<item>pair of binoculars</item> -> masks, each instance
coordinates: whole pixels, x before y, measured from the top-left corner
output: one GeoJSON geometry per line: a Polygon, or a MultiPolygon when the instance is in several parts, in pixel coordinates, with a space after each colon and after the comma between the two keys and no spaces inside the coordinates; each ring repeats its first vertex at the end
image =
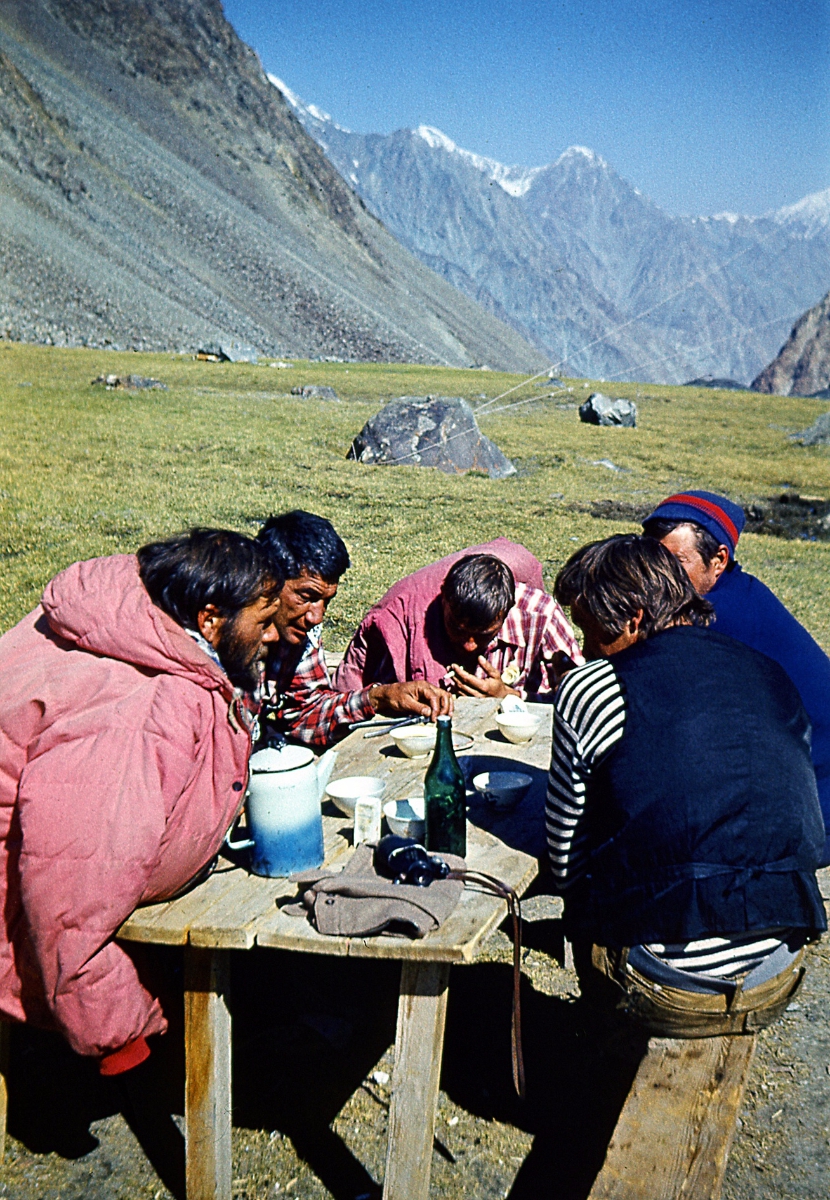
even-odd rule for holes
{"type": "Polygon", "coordinates": [[[374,865],[378,873],[390,879],[395,883],[426,887],[434,880],[446,879],[450,871],[448,864],[440,857],[428,854],[425,848],[413,839],[405,838],[393,835],[386,835],[378,844],[374,853],[374,865]]]}

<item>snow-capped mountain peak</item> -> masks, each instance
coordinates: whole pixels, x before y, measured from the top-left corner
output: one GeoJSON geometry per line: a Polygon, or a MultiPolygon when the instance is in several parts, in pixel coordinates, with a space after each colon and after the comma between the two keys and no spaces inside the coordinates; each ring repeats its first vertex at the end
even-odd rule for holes
{"type": "Polygon", "coordinates": [[[459,148],[448,136],[438,129],[433,127],[421,124],[413,132],[424,141],[433,149],[439,148],[451,153],[458,152],[459,148]]]}
{"type": "Polygon", "coordinates": [[[567,148],[559,157],[556,161],[556,166],[581,158],[587,160],[587,162],[601,168],[608,168],[608,163],[597,153],[586,147],[577,145],[574,145],[567,148]]]}
{"type": "Polygon", "coordinates": [[[311,111],[301,100],[298,95],[289,88],[282,80],[272,73],[267,73],[267,78],[270,83],[281,92],[293,108],[301,108],[307,111],[311,111]]]}
{"type": "Polygon", "coordinates": [[[433,127],[422,125],[412,132],[424,141],[433,149],[440,149],[459,156],[496,183],[511,196],[518,197],[526,193],[543,167],[531,168],[505,165],[495,160],[458,147],[450,138],[441,131],[433,127]]]}
{"type": "Polygon", "coordinates": [[[619,175],[596,151],[573,144],[545,167],[511,166],[464,149],[437,127],[425,124],[384,134],[342,133],[326,114],[313,110],[278,81],[272,80],[330,159],[376,217],[429,267],[509,320],[556,362],[566,359],[569,372],[676,383],[708,374],[745,380],[753,378],[782,343],[799,308],[807,308],[826,292],[830,265],[830,189],[760,218],[726,212],[706,217],[671,217],[619,175]]]}
{"type": "Polygon", "coordinates": [[[812,237],[821,229],[830,227],[830,188],[808,195],[799,201],[768,214],[777,224],[802,226],[807,237],[812,237]]]}
{"type": "Polygon", "coordinates": [[[292,108],[303,117],[310,118],[321,124],[328,125],[344,133],[352,132],[333,121],[332,116],[314,104],[307,104],[278,77],[272,73],[268,73],[267,78],[270,83],[281,92],[292,108]]]}

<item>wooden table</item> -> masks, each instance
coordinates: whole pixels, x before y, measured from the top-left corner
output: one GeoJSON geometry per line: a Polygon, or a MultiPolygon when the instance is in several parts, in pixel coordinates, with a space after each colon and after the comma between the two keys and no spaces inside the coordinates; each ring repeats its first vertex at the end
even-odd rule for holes
{"type": "MultiPolygon", "coordinates": [[[[231,1200],[231,1024],[229,1002],[229,951],[259,946],[338,956],[395,959],[402,963],[383,1200],[424,1200],[428,1197],[436,1104],[439,1086],[450,965],[472,962],[482,942],[505,919],[506,903],[490,894],[466,888],[456,909],[440,929],[420,941],[383,937],[359,939],[322,936],[306,920],[281,913],[280,902],[295,896],[296,887],[285,880],[261,879],[239,868],[218,873],[179,900],[139,908],[118,932],[121,938],[137,942],[185,946],[186,1130],[187,1200],[231,1200]]],[[[544,842],[544,792],[550,759],[552,708],[532,705],[543,721],[531,744],[517,747],[504,741],[494,721],[497,701],[460,699],[453,728],[473,735],[473,745],[458,758],[469,779],[476,771],[521,764],[534,779],[530,790],[515,811],[498,815],[476,797],[471,800],[468,824],[468,865],[502,879],[521,895],[536,876],[544,842]]],[[[358,730],[341,744],[333,778],[356,774],[380,775],[387,781],[385,799],[406,798],[421,784],[429,759],[409,760],[400,755],[389,737],[368,739],[358,730]]],[[[351,854],[352,822],[324,805],[325,863],[329,866],[345,862],[351,854]]]]}

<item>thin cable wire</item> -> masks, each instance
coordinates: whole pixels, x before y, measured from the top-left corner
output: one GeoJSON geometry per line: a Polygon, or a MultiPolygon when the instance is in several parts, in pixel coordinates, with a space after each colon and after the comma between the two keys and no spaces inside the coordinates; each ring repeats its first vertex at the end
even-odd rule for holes
{"type": "Polygon", "coordinates": [[[757,241],[747,245],[724,262],[716,265],[696,278],[689,280],[682,286],[650,307],[624,322],[613,327],[600,337],[596,338],[565,358],[560,359],[544,370],[505,391],[479,407],[476,414],[482,413],[489,407],[513,392],[556,370],[593,347],[606,341],[614,334],[619,332],[654,312],[693,287],[703,283],[707,279],[718,272],[722,271],[750,251],[765,243],[777,230],[772,228],[768,234],[757,241]]]}
{"type": "MultiPolygon", "coordinates": [[[[548,372],[540,372],[538,376],[533,376],[510,389],[477,408],[474,413],[476,420],[486,407],[488,410],[482,414],[488,416],[513,409],[532,402],[562,394],[568,394],[568,389],[564,388],[555,389],[545,397],[534,395],[493,408],[488,408],[491,404],[532,382],[548,372]]],[[[780,317],[767,322],[762,325],[742,330],[738,333],[709,343],[705,343],[693,349],[704,349],[709,346],[718,344],[723,341],[729,341],[733,337],[743,336],[748,333],[764,328],[786,318],[780,317]]],[[[397,465],[421,456],[421,452],[415,451],[394,459],[390,465],[397,465]]],[[[467,428],[447,438],[444,445],[468,434],[471,431],[467,428]]],[[[640,364],[645,366],[665,360],[653,360],[653,363],[640,364]]],[[[796,317],[787,317],[786,320],[798,319],[796,313],[796,317]]],[[[670,354],[667,358],[675,357],[670,354]]]]}
{"type": "MultiPolygon", "coordinates": [[[[541,378],[557,370],[571,359],[605,341],[614,334],[626,328],[654,312],[691,288],[700,284],[716,273],[725,269],[747,253],[768,241],[776,230],[772,228],[766,236],[746,246],[721,264],[716,265],[698,277],[687,281],[684,285],[649,308],[611,329],[567,357],[559,360],[536,374],[525,379],[479,406],[475,411],[476,421],[479,415],[494,415],[542,398],[534,395],[492,409],[492,405],[541,378]]],[[[393,460],[393,464],[399,464],[411,459],[420,458],[420,452],[415,451],[393,460]]],[[[470,429],[464,429],[446,439],[444,445],[468,434],[470,429]]],[[[755,331],[749,329],[733,335],[737,337],[755,331]]],[[[726,337],[717,341],[730,340],[726,337]]],[[[549,395],[556,395],[556,390],[549,395]]]]}
{"type": "MultiPolygon", "coordinates": [[[[687,354],[693,354],[731,340],[754,333],[780,322],[788,322],[797,320],[803,313],[799,312],[785,317],[778,317],[758,325],[750,327],[742,327],[740,331],[725,336],[699,345],[670,353],[662,357],[637,364],[628,370],[637,371],[664,363],[687,354]]],[[[617,379],[623,372],[617,372],[606,378],[611,379],[617,379]]]]}

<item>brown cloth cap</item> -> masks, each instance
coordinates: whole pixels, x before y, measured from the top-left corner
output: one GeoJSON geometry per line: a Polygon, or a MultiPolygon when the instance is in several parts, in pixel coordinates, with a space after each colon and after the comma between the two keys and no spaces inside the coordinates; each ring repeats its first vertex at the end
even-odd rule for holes
{"type": "MultiPolygon", "coordinates": [[[[290,877],[299,884],[302,893],[301,902],[283,907],[282,912],[295,916],[308,916],[320,933],[333,936],[363,937],[381,934],[422,938],[439,927],[456,907],[463,888],[463,881],[455,879],[434,880],[426,887],[395,883],[375,871],[373,859],[373,846],[361,843],[355,850],[351,859],[342,872],[319,871],[290,877]]],[[[464,870],[464,859],[448,854],[442,856],[452,870],[464,870]]]]}

